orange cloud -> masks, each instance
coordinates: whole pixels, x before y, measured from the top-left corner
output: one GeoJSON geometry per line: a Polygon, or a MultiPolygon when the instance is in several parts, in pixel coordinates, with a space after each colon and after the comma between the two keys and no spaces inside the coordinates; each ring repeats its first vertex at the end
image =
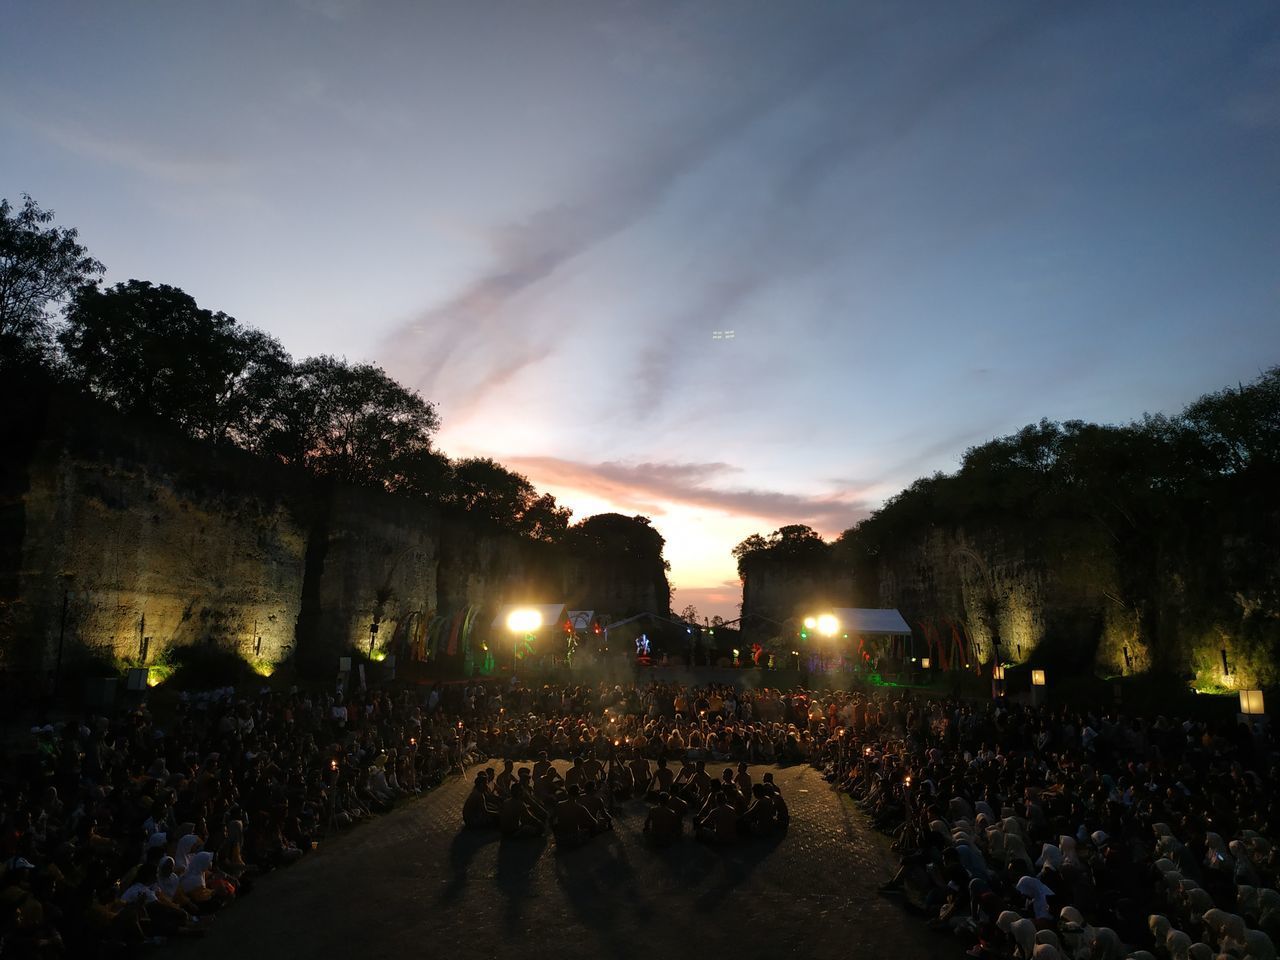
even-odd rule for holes
{"type": "Polygon", "coordinates": [[[835,535],[869,512],[870,506],[864,490],[808,496],[772,491],[724,488],[710,485],[712,481],[738,473],[740,469],[724,462],[696,463],[626,463],[614,461],[587,463],[552,457],[507,457],[505,463],[527,475],[538,486],[577,491],[614,504],[616,509],[662,517],[673,506],[695,507],[738,516],[750,516],[772,524],[807,523],[825,535],[835,535]]]}

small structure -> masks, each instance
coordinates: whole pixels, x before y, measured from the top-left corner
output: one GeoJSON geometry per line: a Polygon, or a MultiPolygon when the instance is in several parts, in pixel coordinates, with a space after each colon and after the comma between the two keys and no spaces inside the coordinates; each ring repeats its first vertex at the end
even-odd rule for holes
{"type": "Polygon", "coordinates": [[[871,663],[874,658],[885,657],[892,661],[905,662],[912,658],[912,630],[898,610],[893,608],[834,608],[833,613],[838,620],[841,634],[849,639],[855,650],[855,656],[865,663],[871,663]]]}

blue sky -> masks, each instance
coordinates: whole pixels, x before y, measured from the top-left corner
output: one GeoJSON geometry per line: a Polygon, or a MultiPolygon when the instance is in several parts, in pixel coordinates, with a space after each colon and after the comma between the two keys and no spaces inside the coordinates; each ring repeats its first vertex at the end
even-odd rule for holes
{"type": "Polygon", "coordinates": [[[728,616],[738,600],[730,548],[746,534],[800,521],[833,535],[920,474],[954,467],[965,448],[1043,417],[1119,421],[1167,410],[1280,361],[1280,11],[1274,4],[942,4],[775,2],[388,3],[330,0],[265,3],[44,3],[11,7],[0,40],[0,193],[28,193],[78,229],[113,281],[134,277],[180,285],[204,304],[275,333],[296,356],[325,352],[378,361],[439,406],[447,453],[496,455],[584,514],[604,509],[649,513],[668,540],[677,603],[728,616]]]}

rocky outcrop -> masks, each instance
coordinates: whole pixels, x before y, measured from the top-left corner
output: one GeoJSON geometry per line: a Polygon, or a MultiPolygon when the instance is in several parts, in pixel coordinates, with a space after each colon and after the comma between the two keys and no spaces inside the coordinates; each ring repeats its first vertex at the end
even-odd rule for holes
{"type": "Polygon", "coordinates": [[[301,665],[326,670],[343,651],[367,648],[372,638],[380,648],[398,649],[430,620],[472,607],[491,611],[504,602],[564,602],[620,616],[654,607],[670,595],[663,570],[638,572],[625,562],[584,564],[557,545],[536,543],[447,514],[420,500],[326,483],[233,449],[216,449],[54,391],[35,396],[5,398],[0,440],[10,454],[0,472],[0,665],[26,673],[84,659],[153,662],[171,647],[215,643],[268,665],[296,651],[301,665]]]}

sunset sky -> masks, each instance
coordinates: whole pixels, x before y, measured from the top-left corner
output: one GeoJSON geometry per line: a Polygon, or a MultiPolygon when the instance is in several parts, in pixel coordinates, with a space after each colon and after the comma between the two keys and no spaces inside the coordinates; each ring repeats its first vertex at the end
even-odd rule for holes
{"type": "Polygon", "coordinates": [[[922,473],[954,469],[965,448],[1043,417],[1119,421],[1167,410],[1280,362],[1280,7],[1273,2],[1192,3],[604,2],[55,2],[10,4],[0,36],[0,196],[30,194],[76,228],[114,282],[133,277],[182,286],[201,303],[276,334],[296,357],[323,352],[376,361],[438,405],[446,453],[494,455],[584,515],[605,510],[649,514],[667,539],[677,606],[735,617],[739,589],[730,548],[747,534],[801,521],[833,536],[922,473]]]}

